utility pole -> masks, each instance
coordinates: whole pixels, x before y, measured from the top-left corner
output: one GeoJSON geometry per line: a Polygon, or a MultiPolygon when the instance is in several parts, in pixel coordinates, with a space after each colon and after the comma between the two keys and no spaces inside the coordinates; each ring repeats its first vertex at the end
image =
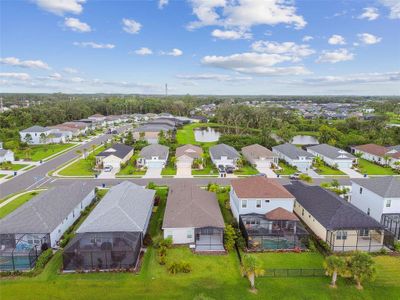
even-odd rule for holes
{"type": "Polygon", "coordinates": [[[166,82],[165,87],[165,96],[168,97],[168,85],[166,82]]]}

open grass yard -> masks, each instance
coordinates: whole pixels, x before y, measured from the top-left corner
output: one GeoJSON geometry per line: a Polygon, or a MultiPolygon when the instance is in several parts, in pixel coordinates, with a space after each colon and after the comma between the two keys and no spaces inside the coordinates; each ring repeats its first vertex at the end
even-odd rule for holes
{"type": "Polygon", "coordinates": [[[323,268],[323,262],[324,258],[321,254],[314,252],[306,252],[298,253],[290,252],[286,253],[272,252],[266,252],[262,253],[249,254],[255,256],[259,260],[261,265],[265,269],[294,268],[314,268],[318,269],[323,268]]]}
{"type": "Polygon", "coordinates": [[[3,218],[12,212],[16,209],[24,204],[30,200],[35,196],[39,194],[39,192],[37,191],[34,191],[27,193],[20,196],[16,198],[7,204],[0,208],[0,219],[3,218]]]}
{"type": "Polygon", "coordinates": [[[29,165],[25,164],[11,163],[10,163],[2,163],[4,164],[0,164],[0,170],[6,170],[17,171],[29,165]]]}
{"type": "Polygon", "coordinates": [[[358,161],[359,172],[363,174],[374,175],[395,175],[397,174],[393,169],[389,167],[385,167],[378,165],[374,163],[361,158],[358,161]]]}
{"type": "Polygon", "coordinates": [[[192,175],[209,175],[218,176],[218,171],[214,165],[210,162],[202,169],[192,169],[192,175]]]}
{"type": "Polygon", "coordinates": [[[316,173],[320,174],[321,175],[347,175],[341,171],[337,169],[335,169],[327,165],[322,165],[315,169],[316,173]]]}
{"type": "Polygon", "coordinates": [[[130,175],[137,175],[135,176],[143,175],[147,172],[145,171],[147,170],[139,169],[134,166],[129,162],[129,164],[127,165],[118,172],[117,175],[125,175],[123,176],[130,175]]]}
{"type": "Polygon", "coordinates": [[[103,146],[101,146],[92,153],[90,154],[85,158],[79,159],[64,169],[59,172],[58,174],[62,176],[94,176],[95,172],[93,168],[95,162],[95,158],[94,156],[104,150],[106,148],[103,146]]]}
{"type": "Polygon", "coordinates": [[[0,178],[2,178],[6,176],[6,174],[0,174],[0,178]]]}
{"type": "Polygon", "coordinates": [[[255,175],[259,173],[255,168],[249,165],[245,165],[239,169],[234,171],[234,174],[237,175],[255,175]]]}
{"type": "Polygon", "coordinates": [[[21,159],[30,158],[30,160],[35,161],[39,161],[56,154],[60,152],[75,146],[75,144],[67,143],[63,144],[57,144],[37,145],[33,145],[29,147],[31,149],[29,153],[25,150],[16,150],[15,155],[21,159]]]}
{"type": "Polygon", "coordinates": [[[172,176],[176,175],[177,171],[173,164],[169,164],[165,166],[162,170],[161,175],[168,176],[172,176]]]}
{"type": "Polygon", "coordinates": [[[293,174],[297,172],[297,170],[296,168],[291,166],[287,164],[282,161],[279,161],[279,167],[283,168],[280,170],[274,170],[274,172],[280,175],[289,175],[293,174]]]}

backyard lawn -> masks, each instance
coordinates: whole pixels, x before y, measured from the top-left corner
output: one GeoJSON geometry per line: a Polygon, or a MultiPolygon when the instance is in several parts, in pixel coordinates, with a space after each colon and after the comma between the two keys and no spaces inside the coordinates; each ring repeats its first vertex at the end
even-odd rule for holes
{"type": "Polygon", "coordinates": [[[323,268],[323,261],[324,259],[322,255],[318,253],[313,252],[293,253],[285,253],[267,252],[265,253],[250,254],[257,257],[260,262],[261,266],[265,269],[278,269],[293,268],[291,269],[300,268],[308,269],[312,268],[319,269],[323,268]]]}
{"type": "MultiPolygon", "coordinates": [[[[56,144],[38,145],[34,145],[30,146],[30,151],[29,156],[32,161],[39,161],[44,159],[52,155],[53,155],[70,148],[76,145],[76,144],[67,143],[65,144],[56,144]]],[[[24,150],[17,150],[15,154],[15,155],[21,159],[25,159],[26,158],[28,153],[24,150]]]]}
{"type": "Polygon", "coordinates": [[[274,172],[280,175],[289,175],[293,174],[297,172],[297,170],[296,168],[291,166],[287,164],[280,160],[279,165],[282,169],[280,170],[274,170],[274,172]]]}
{"type": "Polygon", "coordinates": [[[3,218],[22,205],[27,202],[35,196],[39,194],[39,192],[37,191],[32,191],[34,192],[27,193],[20,196],[16,198],[4,206],[0,208],[0,219],[3,218]]]}
{"type": "Polygon", "coordinates": [[[7,164],[0,164],[0,169],[2,170],[6,170],[17,171],[29,165],[25,164],[19,164],[13,163],[9,163],[7,164]]]}
{"type": "Polygon", "coordinates": [[[361,158],[359,158],[358,161],[359,172],[362,174],[375,175],[395,175],[397,174],[392,168],[388,167],[384,167],[371,162],[361,158]]]}
{"type": "Polygon", "coordinates": [[[330,166],[324,165],[322,165],[315,169],[316,173],[320,174],[321,175],[347,175],[341,171],[337,169],[331,168],[330,166]]]}

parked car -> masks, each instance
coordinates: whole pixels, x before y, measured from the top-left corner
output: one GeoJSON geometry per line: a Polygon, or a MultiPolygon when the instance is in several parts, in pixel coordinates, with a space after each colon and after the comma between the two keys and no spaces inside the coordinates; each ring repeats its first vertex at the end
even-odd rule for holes
{"type": "Polygon", "coordinates": [[[225,169],[227,174],[233,174],[234,172],[234,167],[230,166],[227,166],[225,169]]]}
{"type": "Polygon", "coordinates": [[[225,173],[226,171],[224,166],[223,165],[219,165],[218,168],[219,173],[225,173]]]}
{"type": "Polygon", "coordinates": [[[300,179],[300,175],[303,173],[297,172],[293,174],[288,177],[292,180],[296,180],[300,179]]]}
{"type": "Polygon", "coordinates": [[[112,166],[105,166],[103,169],[104,172],[111,172],[113,168],[112,166]]]}

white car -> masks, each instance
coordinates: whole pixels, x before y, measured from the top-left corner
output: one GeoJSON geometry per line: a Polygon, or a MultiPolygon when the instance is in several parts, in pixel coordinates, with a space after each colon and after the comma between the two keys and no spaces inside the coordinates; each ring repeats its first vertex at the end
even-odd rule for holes
{"type": "Polygon", "coordinates": [[[103,170],[105,172],[111,172],[113,168],[112,166],[105,166],[103,170]]]}

